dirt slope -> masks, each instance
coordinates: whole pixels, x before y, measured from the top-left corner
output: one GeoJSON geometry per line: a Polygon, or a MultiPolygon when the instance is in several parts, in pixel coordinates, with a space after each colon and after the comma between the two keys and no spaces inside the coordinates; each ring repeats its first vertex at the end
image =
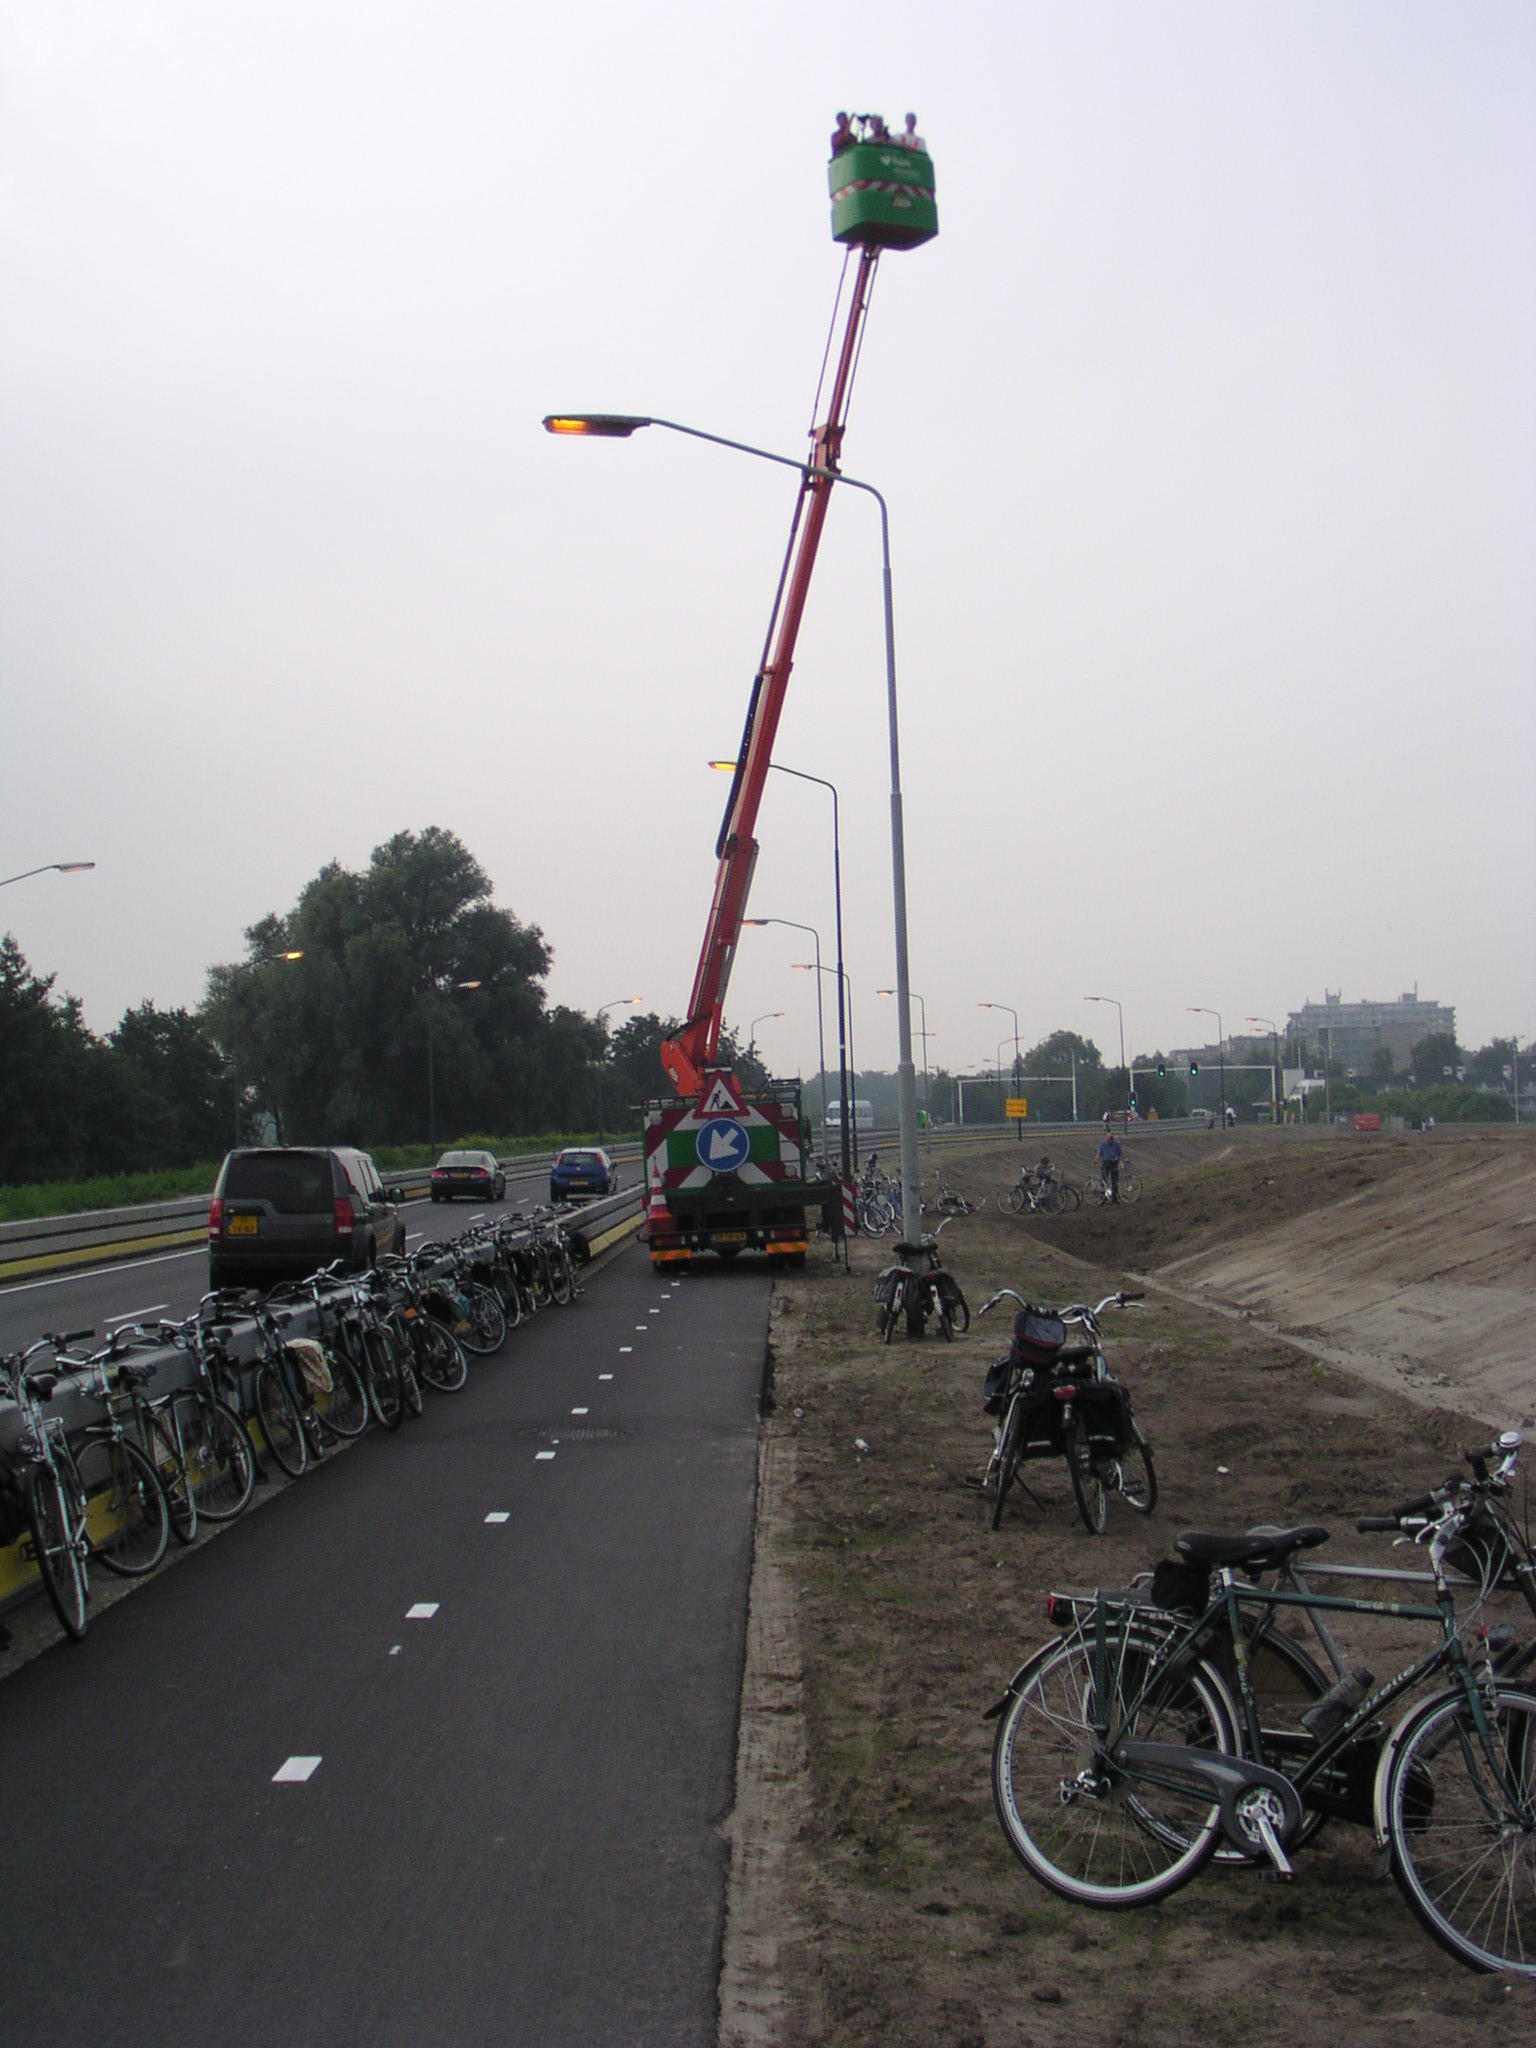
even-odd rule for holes
{"type": "MultiPolygon", "coordinates": [[[[1154,1441],[1163,1499],[1150,1521],[1114,1505],[1102,1539],[1077,1529],[1063,1471],[1029,1467],[1032,1490],[996,1533],[971,1487],[991,1444],[979,1384],[1005,1333],[990,1321],[956,1344],[875,1341],[870,1288],[888,1247],[858,1246],[851,1274],[817,1263],[775,1293],[775,1410],[767,1419],[722,2014],[725,2048],[1107,2048],[1197,2043],[1203,2048],[1399,2048],[1404,2041],[1528,2043],[1536,2027],[1533,1988],[1474,1976],[1432,1944],[1373,1866],[1367,1831],[1333,1822],[1301,1857],[1292,1887],[1213,1870],[1155,1909],[1107,1915],[1067,1906],[1034,1883],[1009,1852],[991,1809],[987,1707],[1046,1630],[1042,1599],[1049,1587],[1120,1583],[1161,1555],[1179,1527],[1245,1528],[1260,1520],[1323,1520],[1336,1558],[1399,1563],[1385,1539],[1356,1537],[1350,1521],[1441,1475],[1491,1423],[1508,1423],[1520,1366],[1515,1317],[1535,1310],[1530,1136],[1288,1142],[1286,1133],[1133,1143],[1147,1191],[1137,1207],[1029,1224],[990,1208],[945,1232],[946,1254],[974,1303],[1005,1281],[1044,1301],[1101,1296],[1141,1272],[1153,1278],[1146,1309],[1118,1318],[1112,1356],[1154,1441]],[[1307,1349],[1267,1325],[1306,1334],[1307,1349]]],[[[1345,1646],[1385,1675],[1422,1641],[1350,1616],[1345,1646]]],[[[967,1160],[978,1190],[1008,1177],[1021,1155],[1011,1146],[967,1160]]],[[[1052,1148],[1086,1172],[1089,1143],[1052,1148]]]]}

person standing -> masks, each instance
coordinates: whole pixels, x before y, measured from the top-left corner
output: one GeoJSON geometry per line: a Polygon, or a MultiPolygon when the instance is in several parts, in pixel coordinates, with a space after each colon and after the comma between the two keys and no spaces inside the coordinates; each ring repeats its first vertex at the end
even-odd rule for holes
{"type": "Polygon", "coordinates": [[[1122,1145],[1112,1129],[1108,1129],[1098,1148],[1097,1156],[1101,1178],[1107,1190],[1109,1200],[1116,1203],[1120,1201],[1119,1188],[1119,1173],[1124,1154],[1122,1145]]]}

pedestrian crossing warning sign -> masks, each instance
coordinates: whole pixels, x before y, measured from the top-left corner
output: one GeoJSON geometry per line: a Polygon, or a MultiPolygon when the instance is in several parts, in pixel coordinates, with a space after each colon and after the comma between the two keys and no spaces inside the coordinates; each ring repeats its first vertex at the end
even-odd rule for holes
{"type": "Polygon", "coordinates": [[[706,1122],[716,1118],[745,1118],[748,1113],[733,1076],[726,1073],[718,1073],[708,1077],[708,1084],[693,1112],[695,1121],[706,1122]]]}

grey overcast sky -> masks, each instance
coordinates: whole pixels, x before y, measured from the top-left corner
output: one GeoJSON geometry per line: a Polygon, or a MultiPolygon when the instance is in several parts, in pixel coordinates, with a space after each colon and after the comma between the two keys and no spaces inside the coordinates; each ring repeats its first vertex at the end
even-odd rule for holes
{"type": "MultiPolygon", "coordinates": [[[[555,951],[550,998],[588,1010],[624,995],[681,1014],[704,930],[725,781],[705,764],[735,750],[795,496],[787,472],[660,432],[603,444],[551,440],[539,420],[556,409],[636,410],[800,455],[842,262],[829,234],[824,161],[834,111],[917,112],[938,172],[940,239],[882,262],[844,456],[891,501],[914,986],[925,1000],[932,1063],[969,1072],[1011,1037],[1075,1027],[1117,1057],[1115,997],[1136,1053],[1210,1037],[1188,1005],[1279,1019],[1308,999],[1420,996],[1455,1005],[1463,1043],[1536,1033],[1536,268],[1536,9],[1529,0],[842,0],[570,0],[554,9],[476,0],[10,0],[0,21],[3,793],[0,874],[74,858],[98,867],[7,888],[0,922],[103,1032],[133,1003],[195,1004],[209,963],[241,956],[243,928],[401,829],[452,828],[555,951]]],[[[776,753],[841,790],[847,945],[860,1062],[894,1064],[888,793],[878,540],[873,505],[851,492],[833,506],[776,753]]],[[[772,926],[745,934],[726,1014],[780,1072],[817,1065],[810,939],[772,926]]],[[[830,804],[821,790],[771,776],[751,912],[832,931],[830,804]]]]}

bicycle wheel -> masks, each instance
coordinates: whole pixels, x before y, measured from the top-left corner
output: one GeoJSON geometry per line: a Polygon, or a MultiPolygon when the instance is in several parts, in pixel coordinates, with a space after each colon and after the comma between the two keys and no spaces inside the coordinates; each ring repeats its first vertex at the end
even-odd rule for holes
{"type": "Polygon", "coordinates": [[[1001,1526],[1004,1504],[1017,1474],[1023,1426],[1023,1404],[1016,1396],[1009,1404],[995,1458],[995,1491],[992,1510],[991,1525],[994,1530],[1001,1526]]]}
{"type": "Polygon", "coordinates": [[[1027,1198],[1021,1183],[1013,1182],[1000,1191],[997,1197],[997,1206],[1000,1212],[1006,1210],[1016,1214],[1022,1212],[1026,1206],[1027,1198]]]}
{"type": "Polygon", "coordinates": [[[195,1540],[198,1523],[198,1505],[183,1458],[172,1430],[161,1414],[152,1413],[142,1418],[142,1447],[154,1464],[167,1500],[171,1531],[181,1545],[189,1545],[195,1540]]]}
{"type": "Polygon", "coordinates": [[[926,1290],[929,1310],[936,1322],[939,1330],[945,1341],[952,1342],[955,1334],[954,1323],[949,1303],[944,1293],[940,1288],[930,1285],[926,1290]]]}
{"type": "Polygon", "coordinates": [[[30,1467],[25,1480],[25,1509],[34,1557],[45,1592],[63,1629],[72,1640],[81,1640],[87,1628],[88,1577],[86,1563],[73,1532],[70,1498],[73,1488],[53,1467],[43,1464],[30,1467]]]}
{"type": "Polygon", "coordinates": [[[1080,1518],[1090,1534],[1101,1535],[1107,1525],[1108,1488],[1092,1457],[1089,1442],[1080,1418],[1074,1414],[1063,1427],[1063,1445],[1074,1497],[1080,1518]]]}
{"type": "Polygon", "coordinates": [[[364,1357],[364,1377],[370,1406],[381,1427],[391,1432],[399,1429],[404,1415],[404,1397],[397,1360],[393,1348],[380,1330],[370,1328],[363,1331],[361,1339],[364,1357]]]}
{"type": "Polygon", "coordinates": [[[1142,1181],[1138,1176],[1122,1171],[1119,1180],[1119,1198],[1122,1203],[1131,1203],[1137,1200],[1142,1190],[1142,1181]]]}
{"type": "Polygon", "coordinates": [[[470,1352],[480,1355],[492,1354],[505,1342],[508,1327],[505,1313],[494,1292],[475,1283],[467,1283],[462,1290],[470,1311],[468,1332],[460,1334],[460,1340],[470,1352]]]}
{"type": "Polygon", "coordinates": [[[1119,1491],[1128,1506],[1139,1513],[1149,1514],[1156,1506],[1158,1487],[1151,1447],[1138,1424],[1132,1420],[1132,1442],[1121,1454],[1119,1460],[1119,1491]]]}
{"type": "Polygon", "coordinates": [[[1394,1879],[1425,1931],[1459,1959],[1475,1968],[1536,1979],[1536,1693],[1526,1690],[1501,1691],[1484,1736],[1478,1731],[1470,1703],[1460,1691],[1431,1698],[1411,1717],[1396,1748],[1386,1776],[1384,1806],[1394,1879]]]}
{"type": "Polygon", "coordinates": [[[891,1295],[881,1310],[877,1320],[884,1343],[890,1345],[898,1322],[903,1319],[905,1311],[905,1284],[898,1281],[893,1287],[891,1295]]]}
{"type": "Polygon", "coordinates": [[[1058,1184],[1057,1195],[1056,1213],[1067,1213],[1081,1210],[1083,1199],[1082,1192],[1073,1183],[1063,1182],[1058,1184]]]}
{"type": "Polygon", "coordinates": [[[572,1303],[578,1290],[575,1271],[566,1248],[562,1244],[551,1247],[550,1258],[551,1284],[553,1299],[556,1305],[566,1306],[572,1303]]]}
{"type": "Polygon", "coordinates": [[[165,1555],[170,1535],[170,1509],[155,1465],[134,1442],[108,1434],[87,1435],[76,1458],[88,1511],[92,1555],[118,1576],[143,1576],[155,1568],[165,1555]]]}
{"type": "Polygon", "coordinates": [[[201,1517],[216,1522],[231,1521],[247,1507],[255,1487],[256,1463],[254,1450],[243,1420],[222,1401],[209,1396],[198,1400],[194,1409],[181,1409],[183,1453],[201,1517]]]}
{"type": "Polygon", "coordinates": [[[1210,1859],[1220,1838],[1219,1804],[1194,1780],[1154,1784],[1112,1761],[1112,1751],[1126,1738],[1234,1754],[1235,1726],[1230,1699],[1216,1674],[1198,1660],[1181,1660],[1175,1670],[1157,1670],[1157,1636],[1113,1625],[1106,1642],[1078,1639],[1047,1646],[1016,1677],[995,1738],[992,1767],[994,1805],[1009,1844],[1034,1877],[1060,1896],[1098,1908],[1120,1908],[1153,1902],[1182,1886],[1210,1859]]]}
{"type": "Polygon", "coordinates": [[[443,1392],[457,1391],[467,1383],[468,1361],[463,1348],[449,1331],[430,1317],[422,1316],[413,1327],[417,1372],[425,1384],[443,1392]]]}
{"type": "Polygon", "coordinates": [[[269,1359],[258,1367],[254,1390],[256,1411],[261,1425],[263,1443],[283,1472],[295,1479],[303,1475],[309,1461],[309,1447],[298,1410],[285,1381],[276,1366],[269,1359]]]}
{"type": "Polygon", "coordinates": [[[354,1439],[365,1433],[370,1419],[366,1388],[363,1378],[351,1356],[339,1348],[327,1350],[327,1363],[333,1384],[330,1397],[320,1397],[324,1405],[317,1408],[323,1428],[339,1438],[354,1439]]]}

